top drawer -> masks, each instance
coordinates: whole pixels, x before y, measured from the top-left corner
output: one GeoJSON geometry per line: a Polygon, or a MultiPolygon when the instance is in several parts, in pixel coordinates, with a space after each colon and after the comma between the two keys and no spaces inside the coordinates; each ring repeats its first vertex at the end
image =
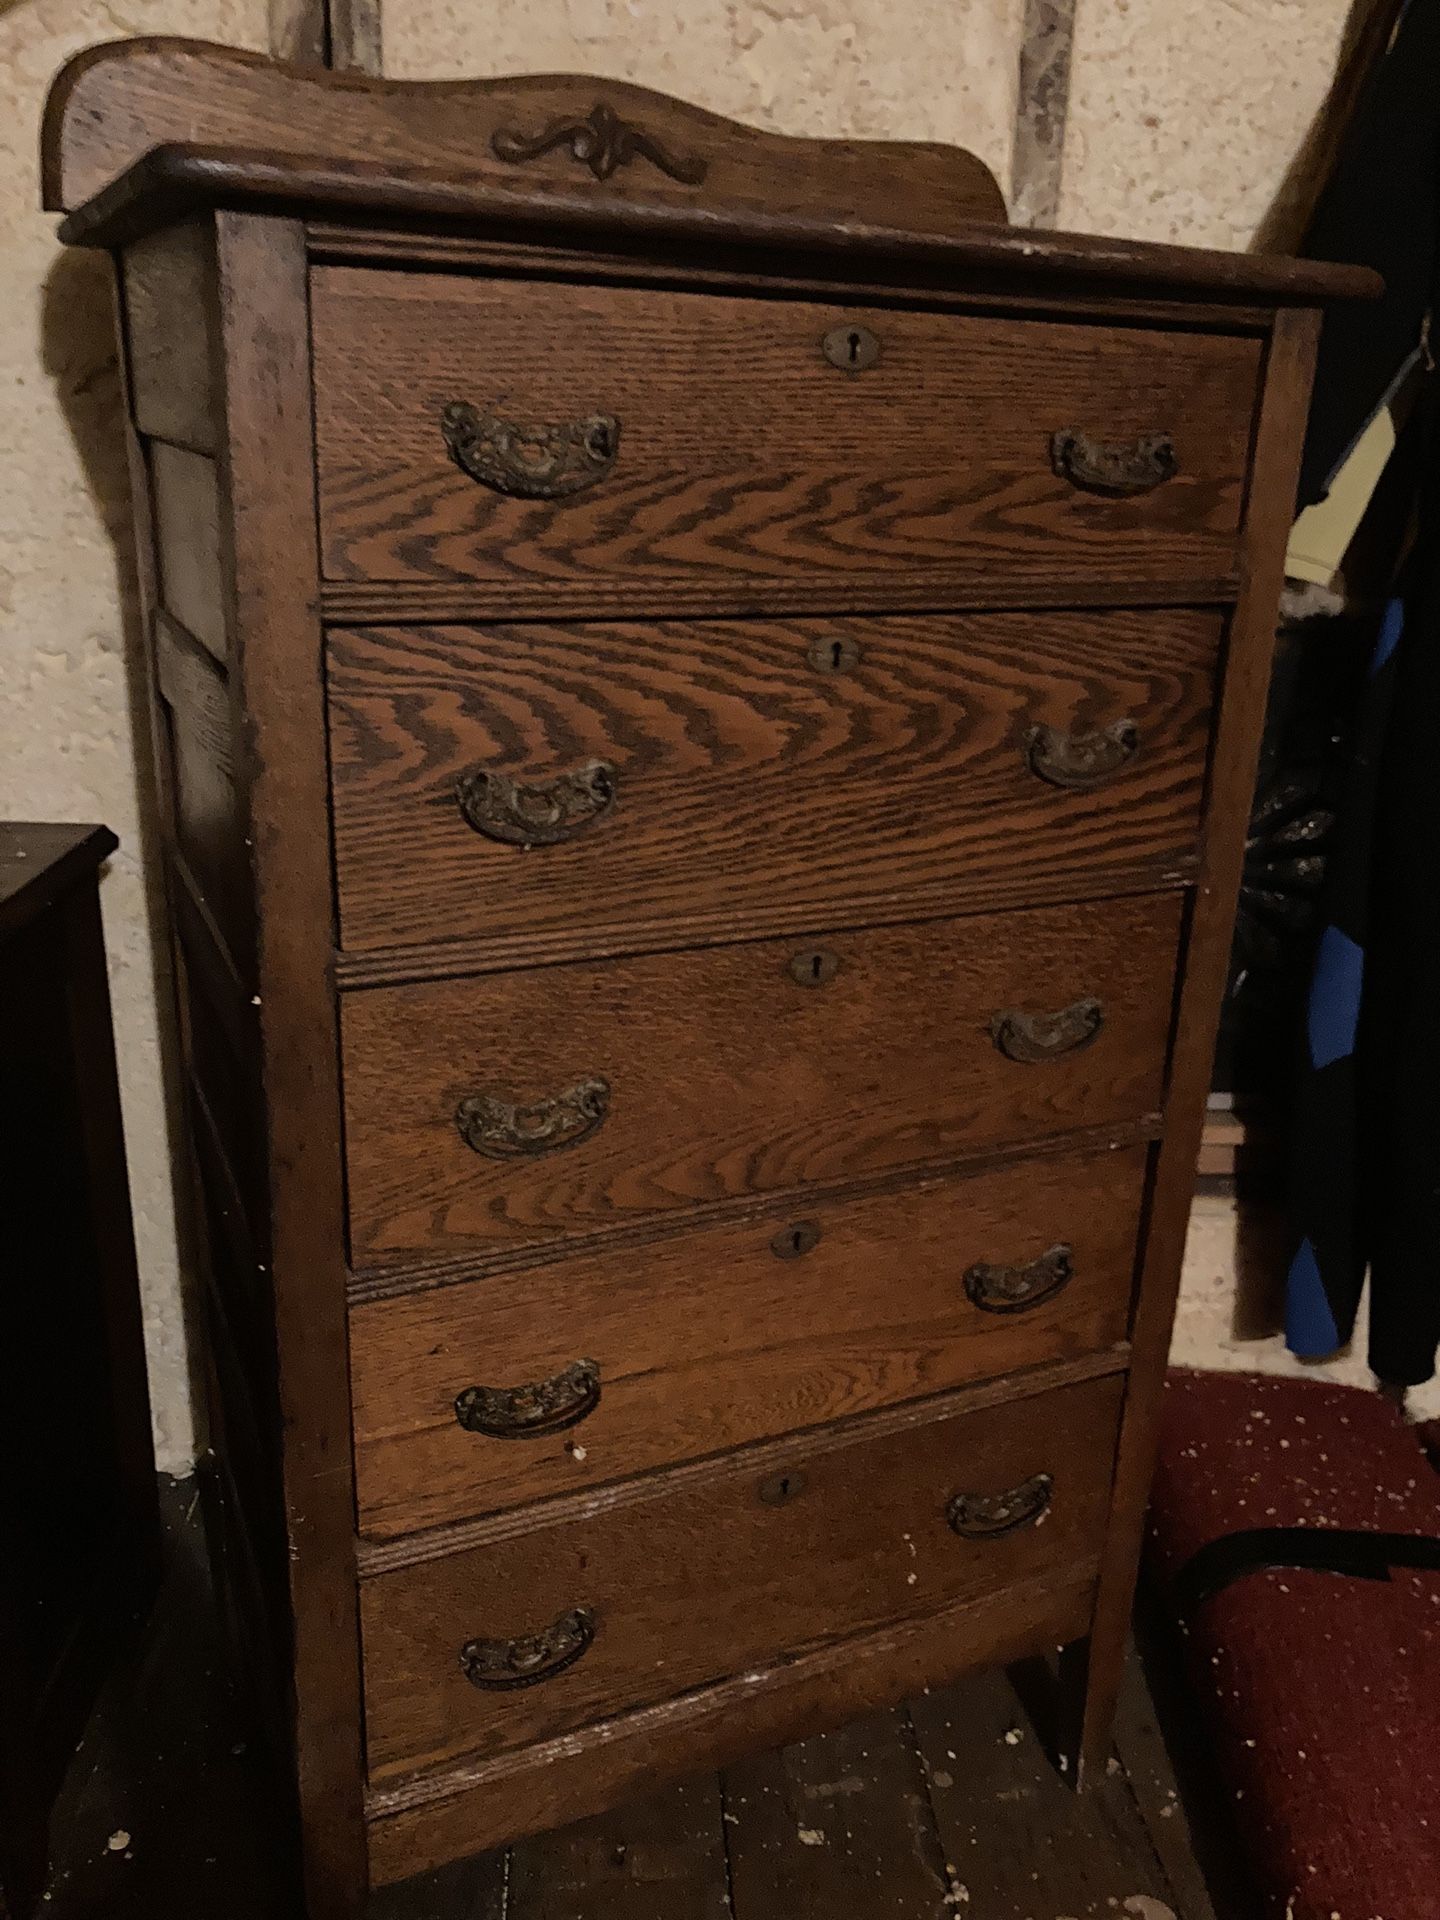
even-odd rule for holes
{"type": "Polygon", "coordinates": [[[672,292],[324,267],[315,271],[312,297],[323,571],[335,581],[504,582],[508,597],[583,603],[638,584],[695,596],[711,585],[743,599],[771,583],[848,586],[904,571],[907,594],[973,589],[1005,582],[1220,579],[1232,571],[1262,347],[1251,337],[672,292]]]}

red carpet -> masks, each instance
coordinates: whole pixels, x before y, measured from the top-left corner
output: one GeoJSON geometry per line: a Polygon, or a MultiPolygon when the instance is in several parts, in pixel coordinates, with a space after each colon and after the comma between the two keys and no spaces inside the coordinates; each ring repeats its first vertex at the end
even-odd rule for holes
{"type": "MultiPolygon", "coordinates": [[[[1249,1845],[1268,1920],[1440,1920],[1440,1574],[1399,1569],[1388,1584],[1302,1569],[1248,1572],[1198,1606],[1185,1634],[1187,1660],[1240,1829],[1249,1845]]],[[[1197,1548],[1221,1533],[1248,1527],[1330,1525],[1440,1535],[1440,1477],[1393,1406],[1376,1394],[1310,1382],[1174,1371],[1168,1384],[1161,1454],[1152,1507],[1150,1563],[1161,1590],[1197,1548]]]]}

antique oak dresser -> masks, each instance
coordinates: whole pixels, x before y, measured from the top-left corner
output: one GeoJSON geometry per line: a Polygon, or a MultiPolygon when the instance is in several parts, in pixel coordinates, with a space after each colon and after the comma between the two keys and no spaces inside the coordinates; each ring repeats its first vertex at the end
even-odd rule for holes
{"type": "Polygon", "coordinates": [[[47,108],[44,181],[67,241],[114,253],[197,1216],[203,1224],[213,1524],[235,1626],[288,1757],[312,1920],[356,1914],[368,1888],[595,1810],[643,1784],[818,1728],[982,1664],[1064,1646],[1077,1773],[1104,1766],[1233,908],[1320,305],[1373,290],[1361,271],[1013,231],[985,167],[957,149],[779,138],[627,85],[569,76],[423,85],[314,74],[182,40],[101,46],[66,67],[47,108]]]}

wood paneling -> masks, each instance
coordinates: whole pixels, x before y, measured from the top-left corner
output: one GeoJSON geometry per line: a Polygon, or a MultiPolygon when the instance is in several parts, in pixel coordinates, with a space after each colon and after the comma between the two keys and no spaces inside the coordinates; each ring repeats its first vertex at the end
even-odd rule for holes
{"type": "Polygon", "coordinates": [[[218,452],[212,325],[214,277],[213,230],[209,221],[200,217],[138,240],[122,257],[121,267],[129,326],[129,389],[135,426],[141,433],[211,457],[218,452]]]}
{"type": "Polygon", "coordinates": [[[534,1242],[716,1199],[783,1190],[1144,1116],[1161,1103],[1181,900],[1165,896],[826,936],[811,943],[773,942],[348,995],[342,1006],[353,1257],[534,1242]],[[524,1104],[555,1099],[597,1075],[609,1082],[608,1112],[587,1137],[556,1152],[490,1158],[467,1147],[455,1120],[460,1101],[486,1095],[524,1104]],[[1047,1016],[1095,997],[1104,1021],[1092,1044],[1035,1065],[1002,1054],[989,1024],[1009,1009],[1047,1016]],[[799,985],[789,970],[823,952],[839,960],[835,977],[823,986],[799,985]]]}
{"type": "Polygon", "coordinates": [[[356,580],[664,581],[805,579],[823,585],[918,567],[942,571],[959,593],[1003,566],[1017,580],[1063,569],[1071,578],[1122,573],[1153,579],[1227,571],[1242,503],[1260,347],[1245,337],[630,290],[320,267],[314,275],[315,366],[322,550],[327,576],[356,580]],[[505,498],[462,473],[447,451],[440,415],[452,401],[519,421],[555,425],[604,414],[620,421],[619,452],[609,473],[582,493],[556,502],[505,498]],[[1071,427],[1105,443],[1169,433],[1180,463],[1174,478],[1131,498],[1081,491],[1051,468],[1051,435],[1071,427]],[[858,374],[831,366],[820,349],[827,331],[865,325],[880,341],[879,361],[858,374]]]}
{"type": "Polygon", "coordinates": [[[164,613],[157,613],[154,624],[157,683],[167,734],[175,842],[200,903],[223,942],[229,963],[239,977],[248,977],[253,964],[253,914],[236,779],[233,696],[226,672],[209,652],[164,613]]]}
{"type": "Polygon", "coordinates": [[[769,1460],[758,1477],[740,1453],[708,1482],[557,1527],[527,1526],[482,1548],[385,1574],[363,1585],[367,1747],[371,1779],[545,1740],[624,1708],[633,1711],[724,1677],[766,1668],[809,1647],[869,1632],[895,1620],[924,1616],[1048,1574],[1063,1580],[1084,1558],[1105,1508],[1120,1383],[1112,1378],[843,1445],[797,1446],[780,1466],[769,1460]],[[569,1668],[520,1691],[485,1692],[469,1683],[457,1657],[463,1643],[534,1634],[577,1606],[594,1613],[593,1643],[569,1668]],[[984,1541],[960,1538],[946,1522],[948,1504],[961,1492],[995,1497],[1044,1472],[1054,1480],[1047,1520],[984,1541]]]}
{"type": "Polygon", "coordinates": [[[157,551],[159,604],[222,663],[227,659],[228,640],[225,617],[225,594],[221,552],[221,512],[219,475],[214,459],[159,440],[150,441],[148,458],[157,551]]]}
{"type": "Polygon", "coordinates": [[[1216,614],[1148,611],[1088,617],[1057,613],[821,621],[362,629],[330,633],[328,685],[342,945],[353,950],[447,937],[615,952],[635,926],[678,930],[741,918],[758,932],[778,912],[839,925],[895,909],[941,912],[1175,882],[1192,868],[1222,623],[1216,614]],[[477,772],[541,786],[597,760],[613,770],[614,803],[565,843],[521,852],[472,828],[456,800],[456,780],[477,772]],[[1130,719],[1138,749],[1093,791],[1068,791],[1039,776],[1027,756],[1034,728],[1080,737],[1130,719]]]}

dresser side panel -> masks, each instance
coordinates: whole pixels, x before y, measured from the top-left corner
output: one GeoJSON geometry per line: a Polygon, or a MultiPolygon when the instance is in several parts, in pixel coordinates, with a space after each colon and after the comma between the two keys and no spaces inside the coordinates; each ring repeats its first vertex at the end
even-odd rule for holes
{"type": "Polygon", "coordinates": [[[279,1746],[288,1748],[288,1596],[277,1496],[279,1444],[266,1226],[267,1207],[254,1049],[253,981],[254,907],[245,852],[236,691],[225,650],[225,591],[220,561],[219,470],[214,457],[215,259],[212,225],[200,220],[156,233],[135,254],[118,258],[115,287],[151,731],[148,773],[155,791],[160,863],[166,898],[183,1127],[179,1182],[188,1257],[197,1282],[190,1313],[207,1451],[201,1463],[209,1546],[228,1624],[259,1719],[279,1746]],[[216,504],[205,538],[188,539],[167,515],[157,477],[171,457],[204,476],[204,496],[216,504]],[[180,568],[186,623],[167,604],[166,543],[180,568]]]}
{"type": "Polygon", "coordinates": [[[128,331],[128,373],[131,412],[138,432],[203,455],[215,455],[219,440],[212,328],[209,324],[214,282],[213,222],[203,216],[162,229],[130,244],[120,258],[128,331]]]}
{"type": "Polygon", "coordinates": [[[346,1327],[340,1110],[332,964],[334,930],[314,507],[307,280],[303,233],[298,222],[224,214],[216,217],[229,646],[244,720],[240,752],[257,920],[255,1004],[266,1159],[282,1448],[284,1514],[293,1641],[294,1728],[308,1914],[312,1920],[341,1920],[359,1909],[368,1877],[361,1805],[359,1682],[346,1327]]]}

